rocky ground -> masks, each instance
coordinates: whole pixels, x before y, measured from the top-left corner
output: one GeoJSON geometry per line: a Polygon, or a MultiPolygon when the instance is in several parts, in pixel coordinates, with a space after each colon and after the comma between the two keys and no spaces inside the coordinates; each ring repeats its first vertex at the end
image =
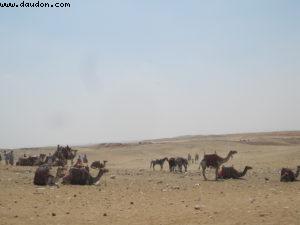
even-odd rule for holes
{"type": "MultiPolygon", "coordinates": [[[[300,164],[300,132],[281,132],[279,133],[246,134],[219,136],[190,136],[172,139],[165,139],[119,145],[98,145],[82,147],[78,147],[80,153],[86,153],[90,160],[108,160],[109,173],[105,175],[98,186],[81,186],[37,187],[32,184],[35,167],[26,167],[6,166],[1,161],[0,172],[0,224],[116,224],[159,225],[176,224],[181,225],[204,224],[249,224],[292,225],[300,224],[300,182],[288,183],[279,183],[279,172],[281,167],[290,167],[294,169],[300,164]],[[217,151],[219,155],[225,156],[230,149],[239,151],[226,165],[234,165],[237,169],[242,170],[246,164],[254,168],[241,180],[213,181],[214,175],[213,171],[208,172],[209,181],[205,182],[198,169],[198,164],[190,164],[187,173],[170,173],[166,163],[163,171],[153,171],[149,168],[151,159],[175,156],[182,156],[186,157],[188,153],[194,154],[199,152],[200,158],[206,153],[217,151]]],[[[48,148],[16,150],[16,154],[35,154],[53,152],[55,148],[48,148]]],[[[97,171],[92,171],[95,176],[97,171]]]]}

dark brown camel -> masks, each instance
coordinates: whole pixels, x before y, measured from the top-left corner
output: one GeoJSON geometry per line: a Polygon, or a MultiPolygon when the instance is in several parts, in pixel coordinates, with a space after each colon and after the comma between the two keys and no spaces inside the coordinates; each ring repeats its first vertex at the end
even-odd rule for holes
{"type": "Polygon", "coordinates": [[[83,167],[84,168],[72,168],[69,170],[69,174],[67,176],[63,177],[63,184],[82,185],[92,185],[98,182],[102,176],[103,174],[108,172],[108,169],[103,168],[99,169],[98,175],[96,177],[92,177],[88,170],[87,169],[83,167]]]}
{"type": "Polygon", "coordinates": [[[220,166],[228,161],[233,155],[237,153],[237,151],[230,151],[226,157],[224,158],[223,158],[216,154],[205,154],[201,162],[200,163],[199,168],[202,167],[202,173],[205,180],[207,180],[205,173],[206,167],[213,168],[216,170],[215,173],[215,180],[219,179],[218,178],[218,175],[220,166]]]}
{"type": "Polygon", "coordinates": [[[249,166],[247,166],[245,167],[243,171],[244,172],[240,172],[238,171],[233,167],[226,167],[224,165],[218,175],[218,178],[223,179],[239,179],[246,175],[247,171],[251,169],[253,168],[249,166]]]}
{"type": "Polygon", "coordinates": [[[34,182],[32,182],[36,185],[40,185],[42,186],[49,185],[55,185],[55,177],[49,173],[51,168],[52,167],[45,165],[42,166],[38,167],[35,172],[34,178],[34,182]]]}
{"type": "Polygon", "coordinates": [[[41,154],[38,156],[32,156],[26,157],[24,153],[24,157],[20,157],[16,163],[17,166],[39,166],[45,163],[44,162],[46,156],[45,154],[41,154]]]}
{"type": "Polygon", "coordinates": [[[300,170],[300,166],[297,166],[297,169],[295,174],[291,169],[286,168],[282,168],[281,171],[281,176],[280,181],[283,182],[291,182],[296,181],[297,177],[299,176],[300,170]]]}

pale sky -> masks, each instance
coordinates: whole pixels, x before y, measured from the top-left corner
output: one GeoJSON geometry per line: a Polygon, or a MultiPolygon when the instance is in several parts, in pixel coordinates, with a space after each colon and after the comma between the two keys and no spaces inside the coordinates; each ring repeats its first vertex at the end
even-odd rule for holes
{"type": "Polygon", "coordinates": [[[96,0],[82,1],[72,0],[70,8],[58,9],[54,8],[16,9],[0,8],[0,148],[4,148],[95,143],[113,141],[125,141],[177,136],[191,134],[207,134],[284,130],[300,130],[300,1],[294,0],[277,1],[273,0],[224,1],[174,0],[136,0],[104,1],[96,0]]]}

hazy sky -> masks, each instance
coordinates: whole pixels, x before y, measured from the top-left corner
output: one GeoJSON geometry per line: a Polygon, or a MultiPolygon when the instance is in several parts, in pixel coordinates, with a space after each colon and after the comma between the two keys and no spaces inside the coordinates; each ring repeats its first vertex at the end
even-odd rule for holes
{"type": "Polygon", "coordinates": [[[71,8],[57,9],[53,8],[17,9],[0,8],[0,147],[22,147],[63,144],[79,144],[167,137],[190,134],[204,134],[255,131],[288,130],[300,130],[300,1],[253,0],[245,1],[214,1],[136,0],[104,1],[96,0],[82,1],[72,0],[71,8]]]}

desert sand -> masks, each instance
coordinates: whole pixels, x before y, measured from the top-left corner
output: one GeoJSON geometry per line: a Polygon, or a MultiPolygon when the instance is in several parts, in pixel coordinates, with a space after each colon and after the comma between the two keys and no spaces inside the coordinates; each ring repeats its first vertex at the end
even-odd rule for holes
{"type": "MultiPolygon", "coordinates": [[[[144,141],[139,143],[105,144],[72,147],[79,150],[80,154],[87,154],[89,161],[98,160],[108,160],[107,168],[111,171],[101,178],[100,185],[82,186],[60,185],[59,188],[53,187],[39,187],[32,185],[35,167],[27,167],[5,166],[2,160],[0,168],[0,225],[43,224],[91,224],[172,225],[214,224],[233,225],[251,224],[290,225],[300,224],[300,182],[284,183],[279,182],[279,172],[282,167],[289,167],[294,170],[300,163],[300,132],[272,132],[270,133],[258,133],[223,135],[199,136],[187,136],[176,138],[144,141]],[[199,153],[201,159],[204,153],[216,153],[224,157],[231,149],[239,152],[227,164],[241,170],[247,165],[252,166],[253,170],[249,171],[243,180],[236,180],[214,181],[214,170],[208,170],[209,181],[204,181],[197,164],[190,164],[187,173],[170,173],[166,161],[163,171],[150,169],[150,160],[158,158],[177,156],[187,157],[188,152],[194,157],[195,153],[199,153]]],[[[21,149],[15,151],[16,158],[24,153],[31,154],[54,152],[56,147],[21,149]]]]}

